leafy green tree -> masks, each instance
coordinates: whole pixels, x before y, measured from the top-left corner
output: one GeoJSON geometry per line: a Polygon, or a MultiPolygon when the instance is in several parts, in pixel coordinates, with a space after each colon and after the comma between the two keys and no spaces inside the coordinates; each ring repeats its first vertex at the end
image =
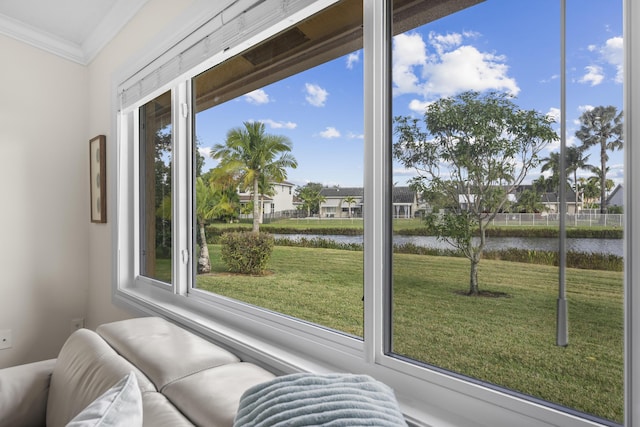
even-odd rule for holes
{"type": "Polygon", "coordinates": [[[427,203],[431,212],[437,212],[440,210],[455,210],[459,208],[458,200],[453,201],[452,199],[445,194],[428,189],[426,189],[420,185],[413,185],[412,188],[414,191],[421,194],[421,198],[427,203]]]}
{"type": "Polygon", "coordinates": [[[427,224],[438,237],[448,242],[463,253],[470,261],[469,295],[479,295],[478,267],[486,241],[486,230],[495,216],[507,204],[509,195],[522,183],[528,172],[538,165],[538,155],[548,142],[559,139],[551,127],[552,119],[533,110],[521,110],[511,99],[510,95],[494,92],[481,93],[470,91],[451,97],[438,100],[428,106],[424,115],[424,130],[418,119],[410,117],[395,117],[395,132],[397,139],[393,147],[393,154],[404,166],[415,170],[418,175],[412,182],[413,187],[445,195],[458,209],[439,215],[433,213],[427,216],[427,224]],[[477,231],[479,239],[472,238],[477,231]]]}
{"type": "Polygon", "coordinates": [[[145,220],[146,224],[145,228],[146,240],[145,247],[148,263],[146,267],[148,274],[154,274],[155,266],[151,266],[156,257],[161,258],[170,258],[172,241],[171,231],[172,227],[170,215],[166,215],[167,199],[171,199],[171,178],[172,162],[171,143],[172,133],[170,125],[156,130],[150,141],[146,138],[143,146],[145,167],[144,202],[146,214],[145,220]],[[151,164],[151,156],[153,156],[153,164],[151,164]],[[152,177],[153,182],[149,182],[152,177]]]}
{"type": "Polygon", "coordinates": [[[202,176],[205,180],[212,188],[215,192],[216,196],[215,200],[216,204],[213,210],[214,215],[211,219],[217,219],[225,222],[229,222],[237,218],[240,207],[240,202],[237,190],[240,177],[220,167],[215,167],[202,176]]]}
{"type": "Polygon", "coordinates": [[[595,175],[590,177],[585,180],[586,181],[583,189],[584,197],[587,199],[592,200],[600,197],[600,190],[601,180],[599,176],[595,175]]]}
{"type": "Polygon", "coordinates": [[[287,137],[278,135],[265,134],[265,125],[260,122],[244,122],[242,127],[233,128],[227,134],[225,144],[217,144],[212,148],[211,157],[220,160],[219,167],[227,171],[238,174],[245,188],[251,188],[253,199],[253,232],[259,232],[260,216],[260,182],[263,177],[268,177],[276,182],[281,182],[285,180],[287,175],[286,168],[297,168],[297,162],[291,154],[292,144],[287,137]]]}
{"type": "Polygon", "coordinates": [[[582,147],[584,150],[594,147],[600,147],[600,213],[606,213],[606,183],[607,163],[609,159],[608,151],[619,150],[623,148],[623,116],[622,112],[618,112],[616,107],[612,106],[598,106],[589,111],[585,111],[579,118],[581,125],[580,129],[576,131],[575,136],[582,141],[582,147]]]}
{"type": "Polygon", "coordinates": [[[222,170],[215,168],[200,176],[196,177],[195,188],[196,198],[195,213],[198,230],[198,237],[200,248],[200,252],[198,257],[197,270],[198,274],[207,273],[211,271],[210,259],[205,230],[207,225],[211,220],[218,219],[226,221],[236,218],[239,207],[239,200],[236,190],[235,190],[237,183],[233,176],[224,173],[222,170]]]}
{"type": "Polygon", "coordinates": [[[307,216],[309,217],[313,214],[319,214],[319,205],[323,202],[325,198],[321,195],[321,191],[324,186],[320,183],[316,183],[310,182],[304,186],[296,188],[295,192],[297,197],[303,201],[302,208],[307,211],[307,216]]]}
{"type": "Polygon", "coordinates": [[[544,207],[540,199],[540,194],[534,189],[526,189],[520,193],[518,200],[516,204],[516,210],[521,213],[534,213],[541,212],[544,208],[544,207]]]}

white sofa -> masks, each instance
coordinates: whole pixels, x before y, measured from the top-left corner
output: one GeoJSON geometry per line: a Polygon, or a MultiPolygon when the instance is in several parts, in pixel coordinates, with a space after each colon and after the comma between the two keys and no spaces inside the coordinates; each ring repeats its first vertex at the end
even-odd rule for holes
{"type": "Polygon", "coordinates": [[[65,343],[56,359],[7,368],[0,370],[0,427],[23,427],[36,426],[63,427],[92,402],[130,372],[134,372],[142,397],[143,425],[151,427],[210,426],[232,426],[241,395],[249,388],[274,378],[273,374],[253,364],[243,362],[232,353],[160,318],[140,318],[100,325],[95,332],[84,328],[74,332],[65,343]]]}

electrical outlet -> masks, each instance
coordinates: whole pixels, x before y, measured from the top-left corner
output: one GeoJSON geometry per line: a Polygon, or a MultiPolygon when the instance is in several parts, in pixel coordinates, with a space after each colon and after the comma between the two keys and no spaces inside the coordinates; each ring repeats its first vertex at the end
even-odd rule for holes
{"type": "Polygon", "coordinates": [[[1,329],[0,332],[0,350],[5,349],[11,348],[12,346],[12,331],[9,329],[1,329]]]}
{"type": "Polygon", "coordinates": [[[85,328],[84,327],[84,319],[82,318],[74,318],[76,319],[71,319],[71,332],[73,332],[79,329],[85,328]]]}

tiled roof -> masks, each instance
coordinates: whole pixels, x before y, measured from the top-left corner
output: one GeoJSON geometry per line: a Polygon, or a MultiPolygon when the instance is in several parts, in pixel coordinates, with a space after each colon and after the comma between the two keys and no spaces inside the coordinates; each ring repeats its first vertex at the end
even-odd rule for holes
{"type": "Polygon", "coordinates": [[[415,192],[409,187],[393,187],[392,198],[392,203],[396,203],[413,204],[415,197],[415,192]]]}
{"type": "Polygon", "coordinates": [[[364,194],[364,189],[361,187],[336,187],[328,188],[330,187],[325,187],[321,189],[320,194],[326,198],[342,198],[351,196],[354,197],[358,197],[362,198],[364,194]]]}
{"type": "Polygon", "coordinates": [[[622,206],[623,204],[623,188],[622,184],[618,184],[615,188],[607,198],[606,203],[608,207],[610,205],[615,206],[622,206]]]}

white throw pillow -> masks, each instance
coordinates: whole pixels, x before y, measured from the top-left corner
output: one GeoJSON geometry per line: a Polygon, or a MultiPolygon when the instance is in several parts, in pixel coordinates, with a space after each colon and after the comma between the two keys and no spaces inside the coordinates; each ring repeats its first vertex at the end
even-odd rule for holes
{"type": "Polygon", "coordinates": [[[96,399],[68,423],[66,427],[131,427],[142,426],[143,415],[142,414],[142,399],[135,374],[132,372],[123,378],[114,386],[96,399]]]}

